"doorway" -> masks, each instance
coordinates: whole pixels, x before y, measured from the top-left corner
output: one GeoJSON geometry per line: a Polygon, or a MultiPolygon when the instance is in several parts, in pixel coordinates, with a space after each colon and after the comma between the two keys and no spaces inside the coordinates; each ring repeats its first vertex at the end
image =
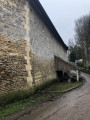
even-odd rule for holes
{"type": "Polygon", "coordinates": [[[56,71],[58,81],[63,82],[63,71],[56,71]]]}

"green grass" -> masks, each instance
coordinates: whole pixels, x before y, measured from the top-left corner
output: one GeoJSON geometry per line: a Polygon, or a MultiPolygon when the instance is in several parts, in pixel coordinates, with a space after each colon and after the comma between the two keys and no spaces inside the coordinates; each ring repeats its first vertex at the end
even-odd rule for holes
{"type": "Polygon", "coordinates": [[[77,86],[83,83],[81,82],[83,81],[78,81],[80,82],[66,83],[68,82],[62,83],[59,82],[52,84],[46,88],[47,89],[42,90],[42,92],[47,91],[47,93],[43,93],[42,95],[42,93],[38,93],[38,91],[35,95],[31,95],[33,96],[27,98],[27,99],[20,100],[10,104],[3,106],[0,107],[0,118],[2,118],[2,117],[10,115],[22,110],[23,110],[28,107],[32,107],[43,102],[43,101],[47,100],[56,96],[59,96],[63,94],[61,93],[55,93],[51,92],[53,93],[48,93],[48,91],[63,91],[77,86]]]}
{"type": "MultiPolygon", "coordinates": [[[[0,111],[0,117],[6,116],[12,114],[21,110],[25,109],[26,105],[24,104],[22,104],[18,102],[16,103],[15,103],[8,105],[4,108],[3,109],[3,110],[0,111]]],[[[2,109],[2,108],[1,108],[1,109],[2,109]]]]}
{"type": "Polygon", "coordinates": [[[46,96],[44,93],[44,95],[38,94],[34,95],[36,96],[30,97],[27,99],[22,100],[11,104],[7,105],[3,107],[0,107],[0,118],[5,116],[10,115],[17,112],[21,110],[23,110],[27,107],[29,106],[30,107],[35,106],[33,105],[39,104],[43,101],[49,98],[49,95],[46,96]]]}
{"type": "Polygon", "coordinates": [[[47,88],[43,91],[63,91],[77,86],[83,83],[81,82],[83,81],[78,81],[80,82],[74,82],[70,83],[64,82],[62,83],[58,82],[60,83],[56,83],[48,88],[47,88]]]}
{"type": "Polygon", "coordinates": [[[37,86],[33,86],[33,88],[28,87],[14,90],[7,93],[1,93],[0,96],[0,106],[4,106],[8,104],[13,103],[17,101],[21,101],[20,100],[29,98],[31,96],[35,95],[35,94],[39,92],[37,91],[40,91],[44,89],[57,82],[57,81],[58,80],[54,79],[49,81],[43,83],[43,84],[37,86]]]}

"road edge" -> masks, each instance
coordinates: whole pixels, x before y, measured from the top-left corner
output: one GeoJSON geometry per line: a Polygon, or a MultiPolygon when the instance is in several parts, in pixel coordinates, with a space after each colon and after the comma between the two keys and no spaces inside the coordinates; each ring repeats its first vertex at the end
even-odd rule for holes
{"type": "MultiPolygon", "coordinates": [[[[47,101],[55,101],[56,99],[60,99],[60,97],[64,96],[62,95],[58,97],[54,97],[52,100],[50,99],[48,100],[43,102],[39,105],[34,106],[33,108],[29,108],[29,107],[24,110],[21,111],[10,116],[5,117],[0,119],[1,120],[18,120],[18,119],[26,114],[30,114],[34,109],[35,111],[37,107],[37,110],[41,105],[42,107],[42,104],[49,102],[47,101]]],[[[83,80],[83,83],[82,84],[77,86],[64,91],[50,91],[53,92],[58,92],[63,93],[67,93],[74,90],[75,89],[79,88],[86,83],[86,80],[84,76],[82,76],[83,80]]]]}

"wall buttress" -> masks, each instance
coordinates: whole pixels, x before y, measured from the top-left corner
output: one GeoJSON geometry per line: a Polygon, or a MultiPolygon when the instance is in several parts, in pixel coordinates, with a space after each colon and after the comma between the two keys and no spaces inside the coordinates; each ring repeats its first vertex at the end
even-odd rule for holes
{"type": "Polygon", "coordinates": [[[26,46],[25,50],[27,55],[25,56],[26,62],[27,60],[26,70],[28,73],[27,82],[31,87],[32,85],[33,80],[31,72],[32,71],[32,67],[30,61],[30,49],[31,51],[30,44],[30,39],[29,34],[30,30],[29,17],[29,8],[28,1],[25,6],[26,13],[25,14],[26,22],[24,26],[25,30],[26,30],[26,34],[25,38],[26,42],[26,46]]]}

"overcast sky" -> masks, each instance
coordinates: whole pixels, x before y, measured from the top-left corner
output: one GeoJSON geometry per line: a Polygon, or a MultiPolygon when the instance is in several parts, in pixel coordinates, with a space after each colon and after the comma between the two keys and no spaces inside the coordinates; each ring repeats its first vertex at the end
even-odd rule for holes
{"type": "Polygon", "coordinates": [[[45,10],[49,16],[54,25],[62,38],[64,42],[68,45],[68,41],[69,39],[74,37],[74,32],[75,34],[74,30],[75,24],[75,20],[79,18],[84,15],[89,14],[90,10],[90,0],[39,0],[43,6],[45,10]]]}

